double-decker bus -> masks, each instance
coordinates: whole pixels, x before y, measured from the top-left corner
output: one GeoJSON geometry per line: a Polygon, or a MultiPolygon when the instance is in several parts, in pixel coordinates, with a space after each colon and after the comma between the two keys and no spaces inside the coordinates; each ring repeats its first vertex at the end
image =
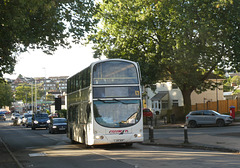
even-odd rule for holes
{"type": "Polygon", "coordinates": [[[122,143],[130,146],[133,143],[143,141],[143,126],[142,105],[139,67],[137,63],[132,61],[120,59],[109,59],[107,60],[99,61],[91,64],[90,66],[69,78],[67,82],[67,111],[68,127],[67,136],[71,139],[72,143],[77,142],[85,144],[86,146],[118,143],[122,143]]]}

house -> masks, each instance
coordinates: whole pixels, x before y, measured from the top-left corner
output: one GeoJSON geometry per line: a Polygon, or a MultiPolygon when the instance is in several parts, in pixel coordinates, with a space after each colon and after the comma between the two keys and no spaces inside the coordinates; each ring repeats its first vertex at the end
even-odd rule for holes
{"type": "MultiPolygon", "coordinates": [[[[177,107],[184,106],[184,102],[181,90],[177,87],[178,86],[170,81],[167,82],[157,83],[156,83],[153,90],[150,88],[144,88],[144,93],[146,93],[145,99],[144,102],[144,107],[150,108],[150,109],[155,112],[159,111],[160,116],[163,111],[171,110],[174,108],[172,107],[177,107]]],[[[191,103],[192,105],[196,105],[198,103],[206,103],[210,101],[215,102],[215,101],[224,100],[223,90],[223,86],[222,83],[224,79],[219,79],[221,78],[215,79],[215,76],[214,78],[215,82],[219,82],[219,86],[216,88],[206,90],[208,91],[202,92],[201,94],[197,94],[194,90],[191,95],[191,103]]],[[[207,79],[210,80],[212,79],[207,79]]]]}
{"type": "Polygon", "coordinates": [[[171,82],[164,82],[160,83],[156,83],[153,91],[151,88],[145,88],[146,97],[146,101],[145,106],[146,107],[150,108],[152,111],[157,112],[157,111],[161,114],[162,111],[172,109],[173,106],[182,106],[184,105],[183,101],[183,97],[181,91],[176,85],[171,82]]]}
{"type": "Polygon", "coordinates": [[[219,84],[220,85],[216,88],[208,89],[207,91],[200,93],[202,94],[197,94],[194,90],[191,95],[191,104],[193,105],[197,105],[195,104],[199,103],[216,102],[220,100],[225,100],[223,90],[223,84],[222,84],[225,79],[220,77],[218,77],[215,75],[210,75],[209,79],[207,80],[212,80],[214,82],[219,84]]]}

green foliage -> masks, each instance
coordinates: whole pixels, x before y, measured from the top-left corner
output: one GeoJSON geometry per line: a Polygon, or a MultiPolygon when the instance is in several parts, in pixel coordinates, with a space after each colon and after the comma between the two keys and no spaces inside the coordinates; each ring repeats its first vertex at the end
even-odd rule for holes
{"type": "Polygon", "coordinates": [[[181,90],[183,94],[186,110],[190,110],[191,102],[190,96],[193,90],[198,91],[198,93],[217,86],[214,80],[208,80],[212,72],[223,76],[225,67],[231,67],[239,69],[240,55],[240,50],[239,46],[240,40],[240,33],[239,29],[240,17],[240,1],[236,0],[203,0],[196,0],[192,1],[180,0],[163,0],[159,1],[153,0],[145,0],[147,1],[137,0],[133,1],[125,0],[120,1],[116,0],[109,1],[103,0],[100,6],[101,12],[98,13],[97,17],[102,20],[103,25],[95,35],[88,38],[94,42],[95,57],[99,57],[103,54],[110,58],[120,58],[129,59],[140,63],[143,80],[143,84],[153,84],[160,80],[172,80],[181,90]]]}
{"type": "Polygon", "coordinates": [[[225,92],[229,92],[233,90],[234,89],[232,85],[232,81],[230,80],[232,80],[231,75],[230,77],[226,79],[223,83],[223,91],[225,92]]]}
{"type": "Polygon", "coordinates": [[[49,101],[55,101],[55,96],[51,94],[49,94],[46,96],[46,100],[49,101]]]}
{"type": "Polygon", "coordinates": [[[234,91],[233,94],[239,94],[240,92],[240,90],[238,89],[234,91]]]}
{"type": "Polygon", "coordinates": [[[57,112],[59,115],[59,117],[66,118],[67,116],[67,110],[63,109],[57,112]]]}
{"type": "Polygon", "coordinates": [[[231,78],[231,83],[234,83],[236,85],[240,85],[240,76],[235,76],[231,78]]]}
{"type": "MultiPolygon", "coordinates": [[[[31,102],[32,94],[33,96],[33,100],[35,100],[35,86],[33,86],[33,94],[32,92],[31,85],[26,83],[22,83],[24,84],[20,84],[17,88],[16,86],[15,99],[16,100],[22,100],[24,104],[25,103],[29,103],[31,102]]],[[[45,92],[43,90],[37,89],[37,97],[38,101],[43,95],[44,97],[45,92]]],[[[39,85],[37,85],[37,88],[39,88],[39,85]]]]}
{"type": "Polygon", "coordinates": [[[31,94],[32,96],[31,90],[31,86],[25,83],[23,84],[22,84],[17,87],[16,88],[15,96],[15,100],[22,100],[23,102],[24,103],[31,102],[31,94]]]}
{"type": "Polygon", "coordinates": [[[0,79],[2,79],[4,73],[12,73],[14,69],[14,65],[16,64],[16,58],[19,53],[26,51],[29,49],[42,49],[46,54],[51,54],[60,46],[65,48],[70,47],[69,39],[70,35],[73,43],[79,43],[81,39],[84,35],[92,30],[92,26],[98,22],[93,17],[97,7],[93,0],[60,0],[62,1],[48,0],[2,0],[0,3],[0,53],[0,79]]]}
{"type": "Polygon", "coordinates": [[[7,83],[3,82],[1,83],[0,81],[0,107],[5,106],[11,106],[11,104],[13,101],[13,94],[11,88],[11,86],[7,83]]]}
{"type": "Polygon", "coordinates": [[[49,116],[51,114],[49,110],[46,110],[46,112],[49,116]]]}

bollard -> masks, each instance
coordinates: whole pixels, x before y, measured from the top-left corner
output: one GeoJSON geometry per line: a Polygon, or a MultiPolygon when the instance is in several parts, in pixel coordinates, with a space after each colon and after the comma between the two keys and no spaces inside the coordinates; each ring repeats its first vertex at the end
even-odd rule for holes
{"type": "Polygon", "coordinates": [[[150,142],[154,142],[153,130],[153,126],[150,126],[149,124],[149,138],[150,142]]]}
{"type": "Polygon", "coordinates": [[[13,125],[16,126],[17,126],[17,119],[14,119],[13,121],[13,125]]]}
{"type": "Polygon", "coordinates": [[[167,117],[165,116],[163,117],[164,121],[164,124],[167,124],[167,117]]]}
{"type": "Polygon", "coordinates": [[[185,126],[184,124],[184,143],[186,144],[190,143],[188,141],[188,136],[187,129],[188,129],[186,124],[185,126]]]}

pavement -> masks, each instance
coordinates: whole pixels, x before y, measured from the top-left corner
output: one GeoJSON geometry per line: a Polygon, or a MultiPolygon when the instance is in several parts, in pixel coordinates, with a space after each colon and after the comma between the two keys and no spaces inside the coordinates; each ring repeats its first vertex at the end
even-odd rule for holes
{"type": "MultiPolygon", "coordinates": [[[[144,140],[143,144],[146,145],[150,145],[161,146],[170,147],[187,148],[217,151],[235,153],[239,153],[240,149],[240,140],[239,142],[240,135],[240,131],[236,133],[229,133],[214,135],[189,135],[189,133],[187,133],[186,139],[185,136],[181,137],[180,137],[158,138],[149,140],[149,139],[144,140]]],[[[177,124],[171,124],[161,125],[154,129],[175,128],[180,128],[184,129],[184,123],[181,123],[177,124]]],[[[239,126],[240,122],[234,122],[230,125],[233,126],[239,126]]],[[[145,130],[148,127],[150,126],[145,126],[145,130]]],[[[184,133],[186,129],[187,131],[186,126],[184,131],[184,133]]]]}

